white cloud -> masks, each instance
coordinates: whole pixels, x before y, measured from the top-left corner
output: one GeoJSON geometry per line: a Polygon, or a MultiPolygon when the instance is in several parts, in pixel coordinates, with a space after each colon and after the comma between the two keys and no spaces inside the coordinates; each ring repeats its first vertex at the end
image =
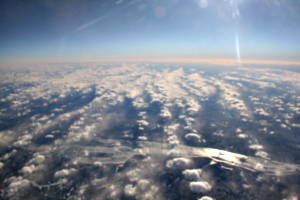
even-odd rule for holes
{"type": "Polygon", "coordinates": [[[7,184],[9,184],[7,188],[6,187],[6,192],[8,197],[18,196],[19,193],[24,189],[28,188],[30,185],[30,181],[21,177],[10,177],[9,179],[4,181],[7,184]]]}
{"type": "Polygon", "coordinates": [[[269,116],[269,112],[268,114],[263,108],[256,108],[254,112],[255,113],[256,113],[263,116],[269,116]]]}
{"type": "Polygon", "coordinates": [[[140,179],[135,186],[131,184],[126,185],[124,188],[124,190],[125,196],[130,197],[134,197],[137,199],[149,199],[149,200],[158,198],[157,197],[157,193],[158,189],[155,185],[150,184],[150,182],[149,181],[145,179],[140,179]]]}
{"type": "Polygon", "coordinates": [[[139,180],[137,184],[137,188],[142,191],[144,191],[149,188],[150,184],[150,182],[149,181],[145,179],[140,179],[142,180],[139,180]]]}
{"type": "Polygon", "coordinates": [[[139,135],[138,140],[142,140],[146,141],[148,138],[145,136],[140,136],[139,135]]]}
{"type": "Polygon", "coordinates": [[[263,147],[262,145],[254,144],[252,145],[250,145],[249,148],[252,149],[260,150],[264,148],[263,147]]]}
{"type": "Polygon", "coordinates": [[[222,130],[220,131],[214,132],[213,135],[220,136],[220,137],[224,137],[223,131],[222,130]]]}
{"type": "Polygon", "coordinates": [[[283,128],[287,128],[287,125],[285,124],[281,124],[279,125],[283,128]]]}
{"type": "Polygon", "coordinates": [[[10,152],[5,154],[1,159],[3,160],[7,160],[12,156],[13,156],[18,152],[16,151],[18,150],[14,149],[10,152]]]}
{"type": "Polygon", "coordinates": [[[100,166],[101,168],[102,164],[100,161],[97,161],[93,163],[95,166],[100,166]]]}
{"type": "Polygon", "coordinates": [[[262,158],[269,159],[269,157],[268,153],[267,153],[264,151],[257,151],[255,154],[255,156],[261,157],[262,158]]]}
{"type": "Polygon", "coordinates": [[[190,186],[190,188],[191,192],[198,193],[202,193],[209,192],[211,189],[211,185],[208,183],[204,181],[200,181],[198,182],[191,182],[189,186],[190,186]]]}
{"type": "Polygon", "coordinates": [[[184,158],[174,158],[174,159],[167,161],[166,166],[167,168],[178,169],[183,169],[189,167],[191,164],[191,160],[184,158]]]}
{"type": "Polygon", "coordinates": [[[161,111],[160,113],[160,117],[165,118],[171,118],[171,114],[168,109],[169,108],[164,107],[161,111]]]}
{"type": "Polygon", "coordinates": [[[148,126],[149,124],[150,123],[145,120],[137,120],[138,125],[141,126],[148,126]]]}
{"type": "Polygon", "coordinates": [[[70,169],[65,169],[55,172],[54,177],[56,178],[60,178],[71,175],[72,174],[77,170],[73,168],[70,169]]]}
{"type": "Polygon", "coordinates": [[[243,131],[239,128],[237,128],[236,131],[236,133],[241,133],[243,131]]]}
{"type": "Polygon", "coordinates": [[[36,154],[36,155],[33,159],[29,161],[29,163],[40,164],[45,160],[45,156],[44,155],[36,154]]]}
{"type": "Polygon", "coordinates": [[[190,133],[185,135],[185,139],[189,141],[200,142],[201,136],[194,133],[190,133]]]}
{"type": "Polygon", "coordinates": [[[213,198],[206,196],[204,196],[199,199],[197,200],[213,200],[213,198]]]}
{"type": "Polygon", "coordinates": [[[135,187],[131,184],[129,184],[125,186],[124,191],[125,195],[129,197],[135,196],[136,194],[136,187],[135,187]]]}
{"type": "Polygon", "coordinates": [[[289,196],[289,197],[282,200],[298,200],[298,197],[292,194],[290,195],[289,196]]]}
{"type": "Polygon", "coordinates": [[[264,170],[264,166],[260,163],[258,163],[255,165],[255,169],[259,171],[263,171],[264,170]]]}
{"type": "Polygon", "coordinates": [[[176,157],[180,155],[180,152],[174,149],[173,149],[169,151],[168,150],[167,155],[170,157],[176,157]]]}
{"type": "Polygon", "coordinates": [[[180,143],[176,135],[171,135],[171,136],[167,138],[169,139],[167,139],[171,145],[178,145],[180,143]]]}
{"type": "Polygon", "coordinates": [[[21,169],[21,173],[26,174],[30,174],[35,171],[36,167],[33,165],[28,165],[30,166],[26,166],[21,169]]]}
{"type": "Polygon", "coordinates": [[[191,169],[187,169],[182,172],[185,177],[187,180],[196,181],[200,180],[200,176],[202,172],[202,170],[200,169],[195,169],[189,170],[191,169]]]}
{"type": "Polygon", "coordinates": [[[136,97],[138,98],[135,98],[133,102],[132,101],[133,106],[139,109],[143,108],[147,108],[149,106],[147,102],[146,104],[143,99],[140,97],[136,97]]]}
{"type": "Polygon", "coordinates": [[[248,138],[248,135],[246,134],[239,134],[238,137],[241,138],[248,138]]]}
{"type": "Polygon", "coordinates": [[[142,173],[141,169],[137,168],[135,169],[133,169],[127,172],[126,171],[126,176],[127,176],[130,182],[138,181],[140,178],[142,174],[142,173]]]}

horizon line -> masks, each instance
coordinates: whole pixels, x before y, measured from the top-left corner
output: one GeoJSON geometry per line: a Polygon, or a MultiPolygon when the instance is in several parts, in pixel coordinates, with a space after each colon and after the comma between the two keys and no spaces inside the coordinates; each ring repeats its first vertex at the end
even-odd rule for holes
{"type": "Polygon", "coordinates": [[[170,57],[125,57],[113,58],[115,57],[105,58],[88,57],[84,58],[75,58],[53,59],[30,59],[8,60],[0,60],[0,67],[3,65],[19,65],[38,64],[73,63],[93,63],[97,62],[101,63],[106,62],[150,62],[173,63],[200,63],[211,64],[231,66],[239,66],[252,64],[257,65],[283,65],[300,66],[300,61],[296,60],[288,61],[290,60],[260,59],[244,59],[239,61],[235,59],[213,58],[198,58],[190,57],[192,58],[176,57],[178,58],[170,57]]]}

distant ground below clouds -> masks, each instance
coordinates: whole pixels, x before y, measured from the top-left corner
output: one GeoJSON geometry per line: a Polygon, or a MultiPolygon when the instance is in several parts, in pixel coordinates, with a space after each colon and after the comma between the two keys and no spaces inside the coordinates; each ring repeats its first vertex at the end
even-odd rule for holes
{"type": "Polygon", "coordinates": [[[300,73],[295,70],[288,70],[277,68],[215,66],[200,64],[180,64],[145,62],[129,62],[125,63],[112,63],[50,64],[26,66],[20,68],[0,70],[0,184],[2,199],[190,199],[298,199],[300,195],[300,175],[281,176],[280,171],[275,175],[267,175],[261,170],[267,161],[279,161],[283,163],[300,164],[300,73]],[[265,161],[256,166],[258,173],[223,163],[217,163],[208,158],[192,158],[175,156],[183,154],[175,151],[177,145],[200,148],[207,147],[260,158],[265,161]],[[154,144],[168,144],[172,149],[160,149],[154,144]],[[134,155],[128,160],[126,154],[134,155]]]}

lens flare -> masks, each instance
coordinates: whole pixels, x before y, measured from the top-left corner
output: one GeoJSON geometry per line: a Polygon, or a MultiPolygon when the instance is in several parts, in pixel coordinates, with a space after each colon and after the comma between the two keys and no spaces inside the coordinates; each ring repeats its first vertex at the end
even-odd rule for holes
{"type": "Polygon", "coordinates": [[[241,64],[240,56],[240,52],[239,41],[238,34],[236,31],[235,40],[236,47],[237,61],[239,67],[241,64]]]}

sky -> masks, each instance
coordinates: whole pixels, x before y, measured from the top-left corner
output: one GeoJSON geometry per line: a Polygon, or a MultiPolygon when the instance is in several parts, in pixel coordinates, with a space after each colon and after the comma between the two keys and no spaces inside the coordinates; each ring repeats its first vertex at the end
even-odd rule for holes
{"type": "Polygon", "coordinates": [[[288,0],[142,0],[63,0],[59,1],[53,0],[33,0],[29,1],[17,0],[1,0],[0,5],[0,60],[30,60],[47,59],[51,60],[70,59],[85,59],[96,58],[100,59],[115,58],[172,58],[227,59],[235,59],[239,62],[249,59],[270,60],[300,61],[300,1],[288,0]]]}

